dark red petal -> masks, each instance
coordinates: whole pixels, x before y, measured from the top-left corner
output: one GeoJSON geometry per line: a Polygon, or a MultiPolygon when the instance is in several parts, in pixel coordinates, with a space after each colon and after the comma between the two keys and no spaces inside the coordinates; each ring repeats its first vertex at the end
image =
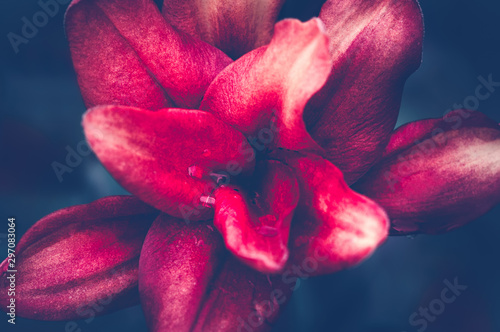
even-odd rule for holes
{"type": "Polygon", "coordinates": [[[475,111],[463,109],[458,109],[447,113],[443,118],[433,118],[420,120],[406,124],[398,128],[393,132],[388,144],[383,154],[384,157],[394,154],[400,154],[419,143],[433,137],[446,131],[457,130],[465,128],[479,128],[483,127],[487,128],[498,129],[498,123],[490,119],[482,113],[475,111]]]}
{"type": "Polygon", "coordinates": [[[441,233],[459,227],[483,214],[500,202],[500,125],[478,112],[458,110],[450,113],[443,119],[431,119],[410,123],[395,131],[383,159],[355,185],[358,190],[376,201],[385,208],[391,218],[392,225],[391,234],[426,233],[441,233]]]}
{"type": "MultiPolygon", "coordinates": [[[[41,219],[26,232],[15,249],[15,285],[16,314],[26,318],[48,320],[59,320],[80,319],[86,317],[89,308],[93,307],[96,314],[101,314],[137,304],[139,299],[137,290],[139,254],[148,229],[158,212],[133,196],[113,196],[101,199],[89,204],[70,207],[55,212],[41,219]]],[[[6,277],[10,276],[7,258],[0,266],[1,275],[0,286],[0,304],[4,311],[10,299],[8,295],[9,281],[6,277]]]]}
{"type": "Polygon", "coordinates": [[[307,128],[317,143],[327,151],[327,158],[342,170],[348,183],[352,183],[367,171],[379,157],[386,145],[397,119],[403,86],[407,77],[419,66],[421,59],[423,30],[421,13],[416,0],[377,0],[373,1],[355,0],[328,0],[321,10],[320,17],[325,23],[333,62],[333,68],[327,83],[312,99],[303,113],[307,128]]]}
{"type": "Polygon", "coordinates": [[[200,309],[198,319],[193,332],[217,332],[250,331],[256,332],[269,331],[278,317],[281,309],[291,297],[291,292],[294,288],[297,277],[290,273],[287,280],[279,276],[273,276],[265,275],[244,265],[233,257],[229,257],[211,285],[211,290],[200,309]]]}
{"type": "Polygon", "coordinates": [[[211,81],[231,60],[222,52],[201,41],[179,33],[166,23],[152,0],[74,0],[66,15],[66,27],[73,59],[79,82],[87,107],[91,107],[102,104],[121,104],[135,106],[147,109],[156,109],[173,106],[189,108],[197,108],[202,97],[211,81]],[[162,88],[166,92],[167,98],[162,92],[162,88]]]}
{"type": "Polygon", "coordinates": [[[235,59],[258,47],[268,44],[271,39],[273,28],[284,0],[263,0],[253,1],[247,0],[243,1],[221,0],[164,0],[162,12],[166,20],[177,29],[217,47],[235,59]]]}
{"type": "Polygon", "coordinates": [[[205,298],[208,285],[214,276],[219,265],[224,256],[223,250],[224,246],[217,231],[203,223],[193,222],[189,224],[164,214],[156,219],[147,236],[142,250],[139,267],[139,287],[143,309],[150,329],[154,331],[191,331],[191,327],[195,324],[200,305],[205,298]]]}
{"type": "Polygon", "coordinates": [[[290,224],[299,199],[298,184],[292,172],[288,167],[277,161],[268,161],[264,167],[267,169],[259,169],[258,173],[263,175],[259,178],[259,185],[248,192],[236,186],[221,187],[215,191],[215,212],[214,223],[224,237],[226,246],[235,256],[252,267],[262,272],[273,273],[279,272],[284,267],[289,255],[287,246],[290,229],[290,224]]]}
{"type": "Polygon", "coordinates": [[[173,106],[172,102],[164,92],[133,49],[122,36],[106,15],[92,1],[74,1],[68,8],[65,19],[66,30],[73,62],[84,101],[88,108],[102,104],[113,104],[130,105],[152,110],[173,106]]]}
{"type": "Polygon", "coordinates": [[[202,206],[199,198],[210,194],[217,187],[209,175],[212,171],[225,171],[237,167],[241,168],[241,174],[252,172],[254,160],[239,151],[246,142],[245,137],[207,112],[195,110],[165,109],[154,112],[123,106],[101,106],[89,110],[85,115],[83,121],[86,136],[93,150],[107,169],[123,187],[147,203],[171,215],[191,220],[205,219],[211,216],[213,211],[202,206]]]}
{"type": "Polygon", "coordinates": [[[359,263],[366,258],[386,239],[389,222],[385,211],[371,200],[351,190],[344,181],[342,174],[333,164],[321,158],[313,156],[305,157],[298,155],[289,155],[286,159],[287,164],[295,169],[300,188],[301,198],[292,225],[290,240],[291,264],[316,266],[309,275],[315,275],[335,272],[359,263]]]}
{"type": "Polygon", "coordinates": [[[273,39],[268,46],[256,50],[244,56],[228,67],[217,77],[208,89],[200,108],[209,111],[248,136],[250,140],[257,139],[265,145],[284,147],[290,149],[303,149],[317,146],[306,131],[302,116],[303,108],[311,96],[323,86],[331,67],[331,63],[328,51],[327,38],[324,33],[322,22],[316,18],[304,23],[297,20],[287,19],[276,24],[273,39]]]}
{"type": "Polygon", "coordinates": [[[188,225],[163,213],[154,223],[146,238],[141,255],[139,267],[139,287],[142,305],[150,331],[191,331],[216,332],[235,331],[251,317],[253,331],[262,331],[268,329],[268,323],[276,318],[281,305],[289,298],[290,290],[285,290],[283,283],[270,284],[275,278],[270,279],[237,261],[226,252],[220,234],[208,224],[195,222],[188,225]],[[268,322],[261,321],[254,323],[260,313],[268,322]]]}

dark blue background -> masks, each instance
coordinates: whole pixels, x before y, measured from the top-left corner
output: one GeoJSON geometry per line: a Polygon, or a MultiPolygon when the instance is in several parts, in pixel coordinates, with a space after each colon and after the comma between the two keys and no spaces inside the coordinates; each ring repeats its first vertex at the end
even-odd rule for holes
{"type": "MultiPolygon", "coordinates": [[[[469,287],[425,330],[431,332],[481,332],[500,331],[500,260],[498,256],[500,245],[500,206],[468,226],[446,235],[390,238],[370,259],[357,268],[303,282],[276,326],[276,331],[309,331],[366,332],[417,331],[408,322],[409,316],[421,306],[440,296],[444,279],[456,279],[469,287]]],[[[22,16],[30,17],[40,9],[35,0],[1,0],[0,59],[0,219],[15,216],[17,220],[17,236],[21,235],[37,220],[55,210],[72,205],[86,203],[104,196],[124,193],[93,156],[86,157],[79,166],[60,183],[50,166],[53,161],[64,162],[66,145],[75,148],[84,138],[80,124],[81,115],[85,109],[77,86],[63,29],[63,8],[25,45],[20,45],[19,53],[15,54],[6,36],[8,32],[20,33],[22,16]]],[[[484,0],[424,0],[422,4],[426,29],[423,66],[408,80],[404,95],[399,124],[427,117],[439,117],[455,103],[460,103],[476,89],[478,76],[492,74],[495,81],[500,81],[500,2],[484,0]]],[[[146,331],[145,322],[139,306],[99,318],[88,324],[83,321],[77,322],[83,331],[146,331]]],[[[65,322],[42,322],[18,318],[16,327],[8,329],[19,331],[65,331],[65,322]]],[[[500,90],[481,103],[479,109],[500,122],[500,90]]],[[[283,17],[295,12],[296,4],[290,1],[285,7],[283,17]]],[[[6,256],[6,240],[0,236],[0,256],[6,256]]],[[[300,18],[315,14],[312,6],[310,12],[301,11],[300,18]]],[[[0,314],[0,326],[6,326],[7,316],[0,314]]],[[[6,222],[1,222],[0,234],[7,232],[6,222]]]]}

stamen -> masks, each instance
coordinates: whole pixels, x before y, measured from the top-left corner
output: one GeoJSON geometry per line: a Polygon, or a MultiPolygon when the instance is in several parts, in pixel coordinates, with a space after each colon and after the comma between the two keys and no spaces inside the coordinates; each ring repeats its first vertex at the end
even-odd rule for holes
{"type": "Polygon", "coordinates": [[[215,198],[210,196],[201,196],[200,199],[200,201],[204,207],[212,208],[215,204],[215,198]]]}
{"type": "Polygon", "coordinates": [[[212,172],[212,173],[208,174],[216,181],[217,185],[221,186],[226,185],[229,183],[229,176],[228,174],[212,172]]]}

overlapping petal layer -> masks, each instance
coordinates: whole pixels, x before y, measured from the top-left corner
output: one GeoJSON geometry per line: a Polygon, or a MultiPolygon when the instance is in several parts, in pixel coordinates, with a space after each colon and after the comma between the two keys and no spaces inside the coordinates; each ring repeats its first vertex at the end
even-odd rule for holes
{"type": "Polygon", "coordinates": [[[327,79],[331,66],[330,56],[328,52],[328,42],[321,21],[316,18],[304,23],[297,20],[287,19],[276,24],[273,38],[268,46],[260,48],[242,57],[224,70],[209,87],[201,105],[201,109],[209,111],[226,123],[231,125],[252,139],[257,137],[269,147],[283,147],[289,149],[302,149],[318,147],[307,132],[302,117],[303,109],[309,98],[321,88],[327,79]]]}
{"type": "MultiPolygon", "coordinates": [[[[51,214],[34,225],[19,243],[18,312],[25,317],[41,319],[79,319],[87,306],[101,305],[103,313],[137,302],[137,283],[148,324],[152,331],[267,331],[292,290],[285,281],[299,264],[309,276],[330,273],[357,264],[370,255],[387,237],[389,221],[384,206],[392,218],[392,232],[402,234],[418,232],[435,233],[450,230],[482,214],[500,202],[500,126],[479,113],[459,110],[440,120],[425,120],[404,126],[390,136],[396,120],[404,81],[420,65],[422,30],[421,13],[416,0],[327,0],[319,17],[305,23],[287,19],[272,26],[284,0],[233,1],[223,0],[165,0],[161,15],[152,0],[74,0],[65,17],[73,60],[85,101],[89,107],[104,104],[125,104],[94,107],[84,117],[83,123],[90,146],[113,176],[129,191],[164,214],[132,197],[111,197],[51,214]],[[354,186],[382,206],[350,189],[348,185],[360,178],[382,155],[383,159],[354,186]],[[266,43],[234,62],[211,43],[234,58],[266,43]],[[282,280],[262,274],[284,272],[282,280]],[[296,150],[313,150],[323,157],[296,150]],[[204,111],[174,108],[200,108],[204,111]]],[[[0,304],[7,304],[6,292],[1,291],[0,304]]],[[[5,278],[0,283],[2,290],[9,286],[5,278]]],[[[0,267],[4,273],[8,268],[5,260],[0,267]]]]}
{"type": "Polygon", "coordinates": [[[350,189],[344,181],[341,171],[328,161],[316,156],[291,153],[284,157],[285,162],[294,170],[300,187],[300,201],[293,219],[289,245],[291,254],[290,264],[300,265],[309,264],[314,267],[309,275],[332,273],[357,264],[370,255],[387,237],[389,222],[387,215],[381,207],[366,197],[359,194],[350,189]]]}
{"type": "Polygon", "coordinates": [[[122,186],[145,202],[171,215],[191,220],[207,219],[213,214],[212,210],[202,206],[200,198],[211,193],[217,187],[210,175],[213,171],[224,171],[231,165],[239,165],[242,174],[248,174],[253,170],[254,162],[239,151],[246,141],[244,136],[208,113],[196,110],[166,109],[153,112],[132,107],[116,106],[101,106],[89,110],[85,115],[83,121],[86,136],[93,150],[107,169],[122,186]]]}
{"type": "Polygon", "coordinates": [[[458,227],[478,217],[500,202],[500,125],[478,112],[459,110],[447,114],[443,119],[422,120],[405,125],[394,132],[383,159],[354,186],[359,191],[378,202],[388,213],[391,219],[392,227],[391,232],[395,234],[426,233],[441,233],[458,227]]]}
{"type": "Polygon", "coordinates": [[[66,29],[70,44],[73,61],[82,93],[87,107],[105,104],[117,104],[134,106],[154,110],[167,107],[198,108],[201,99],[211,81],[232,60],[223,53],[212,46],[175,30],[164,20],[153,1],[149,0],[77,0],[72,2],[66,14],[66,29]]]}
{"type": "Polygon", "coordinates": [[[259,0],[255,1],[245,0],[241,1],[227,0],[164,0],[162,9],[163,17],[173,26],[178,29],[219,48],[234,59],[258,47],[268,44],[271,39],[274,24],[284,0],[259,0]]]}
{"type": "Polygon", "coordinates": [[[9,296],[7,290],[10,286],[8,259],[1,264],[0,301],[1,307],[5,309],[11,298],[15,298],[16,314],[27,318],[49,320],[63,320],[87,318],[89,308],[93,308],[94,314],[102,314],[138,303],[138,271],[139,255],[145,237],[149,227],[159,212],[131,196],[113,196],[98,200],[92,203],[63,209],[46,216],[31,227],[18,243],[15,256],[15,297],[9,296]]]}
{"type": "Polygon", "coordinates": [[[264,331],[269,329],[268,323],[276,318],[280,308],[290,295],[290,289],[285,289],[286,285],[282,283],[273,284],[274,278],[268,280],[266,276],[244,265],[222,251],[223,243],[219,233],[203,222],[198,222],[187,225],[182,221],[162,214],[154,223],[145,240],[139,266],[139,287],[142,305],[150,331],[230,331],[245,330],[244,325],[248,324],[253,331],[264,331]]]}
{"type": "Polygon", "coordinates": [[[421,59],[423,30],[421,13],[418,4],[415,0],[377,0],[373,1],[357,0],[329,0],[324,5],[319,16],[325,24],[328,37],[333,66],[328,82],[310,101],[304,113],[307,128],[316,142],[326,150],[328,159],[342,170],[347,182],[351,184],[368,170],[379,157],[386,145],[397,119],[404,82],[409,75],[419,66],[421,59]]]}

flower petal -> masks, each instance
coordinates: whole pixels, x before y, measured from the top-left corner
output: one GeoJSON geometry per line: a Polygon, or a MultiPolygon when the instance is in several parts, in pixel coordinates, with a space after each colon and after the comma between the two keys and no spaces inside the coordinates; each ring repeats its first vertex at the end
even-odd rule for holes
{"type": "Polygon", "coordinates": [[[162,214],[154,223],[146,238],[141,255],[139,267],[139,287],[142,305],[150,331],[201,331],[206,332],[215,331],[220,332],[236,330],[246,323],[247,318],[251,317],[253,331],[267,330],[268,326],[266,321],[274,321],[281,306],[289,297],[290,291],[285,289],[283,284],[271,285],[266,276],[243,265],[226,252],[219,233],[206,223],[198,222],[187,225],[182,221],[162,214]]]}
{"type": "MultiPolygon", "coordinates": [[[[101,199],[89,204],[70,207],[55,212],[43,218],[28,230],[16,247],[15,267],[17,271],[15,275],[16,293],[16,314],[26,318],[50,320],[80,319],[86,317],[89,307],[93,306],[98,315],[136,304],[139,300],[137,291],[139,254],[148,229],[158,212],[132,196],[113,196],[101,199]]],[[[0,304],[4,311],[9,301],[8,293],[9,281],[6,277],[12,275],[7,272],[9,263],[7,259],[0,265],[2,274],[0,282],[0,304]]]]}
{"type": "MultiPolygon", "coordinates": [[[[265,275],[244,265],[233,257],[229,257],[221,268],[219,273],[211,285],[211,290],[201,307],[196,325],[193,330],[197,332],[204,332],[208,331],[221,332],[244,331],[269,331],[278,317],[281,309],[291,297],[292,288],[278,276],[265,275]]],[[[294,276],[285,281],[295,282],[298,278],[294,276]]]]}
{"type": "Polygon", "coordinates": [[[80,0],[72,2],[67,11],[65,19],[67,36],[69,41],[72,58],[81,91],[85,104],[88,108],[103,104],[116,104],[136,106],[152,110],[174,106],[172,102],[135,52],[104,13],[91,1],[80,0]]]}
{"type": "Polygon", "coordinates": [[[389,222],[384,210],[371,200],[351,190],[344,181],[341,172],[333,164],[319,157],[295,155],[288,155],[285,159],[287,164],[294,169],[299,182],[301,199],[293,220],[290,241],[291,263],[302,265],[310,264],[315,267],[313,271],[309,271],[310,275],[332,273],[359,263],[370,255],[385,239],[387,235],[389,222]]]}
{"type": "Polygon", "coordinates": [[[318,144],[327,151],[326,157],[343,171],[347,183],[352,183],[366,172],[379,157],[386,145],[397,119],[403,87],[407,77],[418,68],[421,60],[423,30],[421,12],[416,0],[377,0],[373,1],[355,0],[329,0],[323,6],[320,15],[326,26],[326,32],[329,37],[333,68],[327,83],[312,99],[304,112],[304,118],[309,131],[318,144]]]}
{"type": "Polygon", "coordinates": [[[326,37],[320,20],[314,19],[304,23],[297,20],[287,19],[276,24],[273,39],[269,45],[258,49],[244,56],[228,67],[217,77],[208,89],[200,107],[210,112],[246,135],[252,140],[257,136],[260,141],[269,141],[270,145],[292,149],[303,149],[317,146],[306,131],[302,116],[303,108],[311,96],[323,86],[331,67],[326,37]]]}
{"type": "Polygon", "coordinates": [[[395,131],[382,160],[355,185],[358,190],[376,201],[385,208],[391,218],[392,225],[391,234],[430,233],[442,233],[461,226],[485,213],[500,202],[500,125],[478,112],[458,110],[450,113],[443,119],[435,119],[419,121],[407,124],[395,131]]]}
{"type": "Polygon", "coordinates": [[[218,171],[233,170],[238,167],[243,175],[253,170],[254,161],[239,150],[247,142],[244,136],[208,113],[196,110],[165,109],[154,112],[131,107],[119,106],[101,106],[89,110],[85,115],[83,121],[86,136],[93,150],[107,169],[122,186],[145,202],[171,215],[191,220],[207,219],[213,214],[213,210],[202,206],[200,198],[210,194],[217,186],[209,174],[218,171]]]}
{"type": "Polygon", "coordinates": [[[164,0],[162,12],[167,21],[177,29],[217,47],[234,59],[258,47],[268,44],[271,39],[273,28],[284,0],[233,1],[229,0],[164,0]]]}
{"type": "Polygon", "coordinates": [[[149,0],[74,0],[66,15],[66,27],[73,59],[79,82],[87,107],[91,107],[102,104],[123,104],[149,109],[157,109],[174,106],[188,108],[197,108],[206,89],[215,76],[232,61],[224,53],[205,43],[178,32],[165,22],[153,1],[149,0]]]}
{"type": "Polygon", "coordinates": [[[287,246],[293,212],[299,200],[298,184],[292,172],[288,167],[277,161],[273,160],[266,162],[265,169],[260,168],[255,171],[260,175],[257,186],[243,186],[250,189],[246,192],[236,186],[225,186],[215,190],[215,211],[214,224],[223,235],[227,248],[241,260],[261,272],[274,273],[279,272],[284,267],[289,255],[287,246]]]}
{"type": "Polygon", "coordinates": [[[204,298],[209,283],[214,276],[224,254],[223,250],[224,246],[217,232],[208,228],[207,224],[196,222],[188,224],[162,213],[154,222],[144,242],[139,265],[139,287],[143,309],[150,331],[191,331],[190,327],[195,323],[199,307],[204,298]]]}

